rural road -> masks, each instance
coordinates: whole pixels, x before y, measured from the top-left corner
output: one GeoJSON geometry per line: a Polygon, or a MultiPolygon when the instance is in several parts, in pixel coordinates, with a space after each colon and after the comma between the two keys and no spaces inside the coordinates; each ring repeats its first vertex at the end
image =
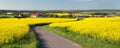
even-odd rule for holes
{"type": "Polygon", "coordinates": [[[41,47],[39,48],[84,48],[79,45],[75,43],[74,42],[64,38],[55,34],[51,32],[46,31],[42,29],[42,26],[35,26],[33,29],[35,32],[37,36],[40,41],[41,47]]]}

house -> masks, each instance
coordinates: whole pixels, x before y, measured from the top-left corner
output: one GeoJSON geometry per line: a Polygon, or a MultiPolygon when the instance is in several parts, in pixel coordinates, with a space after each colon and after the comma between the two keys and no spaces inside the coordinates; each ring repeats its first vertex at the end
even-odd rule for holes
{"type": "Polygon", "coordinates": [[[35,18],[39,15],[36,14],[31,14],[31,17],[35,18]]]}

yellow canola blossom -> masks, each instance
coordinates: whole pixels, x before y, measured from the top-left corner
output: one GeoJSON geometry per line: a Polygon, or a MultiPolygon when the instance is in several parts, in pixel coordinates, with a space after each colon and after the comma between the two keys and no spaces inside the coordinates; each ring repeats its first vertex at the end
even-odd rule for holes
{"type": "Polygon", "coordinates": [[[70,30],[77,33],[82,34],[90,35],[95,38],[107,39],[111,41],[111,42],[114,41],[119,41],[120,39],[120,18],[119,17],[116,17],[112,18],[87,18],[83,20],[79,21],[71,22],[57,23],[53,23],[48,26],[53,27],[68,27],[68,30],[70,30]]]}
{"type": "Polygon", "coordinates": [[[71,14],[67,13],[57,13],[57,16],[69,16],[71,14]]]}
{"type": "Polygon", "coordinates": [[[21,38],[26,34],[28,33],[30,29],[29,26],[29,25],[38,24],[46,23],[59,22],[69,21],[73,21],[77,19],[73,19],[59,18],[24,18],[20,19],[14,18],[1,18],[0,21],[0,44],[12,42],[21,38]]]}

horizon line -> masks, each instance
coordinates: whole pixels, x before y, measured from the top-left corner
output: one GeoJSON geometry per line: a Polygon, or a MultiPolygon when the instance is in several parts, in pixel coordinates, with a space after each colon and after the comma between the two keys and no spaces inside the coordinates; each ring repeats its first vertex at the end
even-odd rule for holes
{"type": "Polygon", "coordinates": [[[10,10],[23,11],[52,11],[57,10],[64,11],[77,10],[120,10],[120,9],[68,9],[70,10],[66,9],[52,9],[46,10],[34,9],[24,9],[26,10],[22,9],[0,9],[1,10],[10,10]]]}

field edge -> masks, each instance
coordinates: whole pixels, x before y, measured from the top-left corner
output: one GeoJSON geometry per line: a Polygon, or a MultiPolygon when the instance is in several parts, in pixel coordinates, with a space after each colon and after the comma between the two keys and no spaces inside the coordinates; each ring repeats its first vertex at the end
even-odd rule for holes
{"type": "Polygon", "coordinates": [[[120,46],[115,45],[113,44],[109,44],[109,43],[102,40],[97,39],[93,39],[92,37],[84,35],[82,35],[72,32],[68,30],[66,29],[68,28],[59,27],[55,27],[43,26],[43,29],[57,34],[60,36],[61,36],[73,41],[86,48],[119,48],[120,46]]]}

